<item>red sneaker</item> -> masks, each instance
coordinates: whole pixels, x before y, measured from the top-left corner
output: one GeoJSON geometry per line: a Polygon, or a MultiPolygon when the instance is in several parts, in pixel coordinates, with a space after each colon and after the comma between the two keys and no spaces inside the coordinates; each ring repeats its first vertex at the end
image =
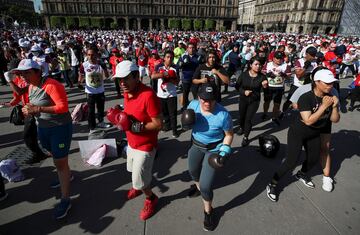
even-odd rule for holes
{"type": "Polygon", "coordinates": [[[137,190],[133,188],[131,188],[127,193],[127,199],[130,200],[142,194],[142,191],[141,190],[137,190]]]}
{"type": "Polygon", "coordinates": [[[155,198],[151,201],[150,199],[146,198],[144,203],[144,207],[141,211],[140,213],[140,217],[142,220],[146,220],[152,216],[155,212],[155,208],[157,203],[158,203],[158,198],[154,193],[155,198]]]}

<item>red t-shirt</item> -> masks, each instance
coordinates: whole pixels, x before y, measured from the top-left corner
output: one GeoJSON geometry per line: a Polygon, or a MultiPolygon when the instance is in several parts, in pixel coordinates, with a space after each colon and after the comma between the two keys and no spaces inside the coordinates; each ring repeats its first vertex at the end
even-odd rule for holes
{"type": "Polygon", "coordinates": [[[123,61],[123,58],[121,57],[117,57],[114,55],[110,57],[109,62],[110,63],[112,67],[112,72],[114,76],[116,72],[116,67],[117,65],[116,60],[118,60],[118,64],[119,63],[123,61]]]}
{"type": "MultiPolygon", "coordinates": [[[[137,121],[146,123],[151,122],[151,118],[158,117],[161,112],[161,108],[160,101],[153,90],[149,87],[145,86],[144,84],[140,83],[138,91],[134,95],[133,97],[129,98],[127,93],[124,93],[124,112],[130,116],[130,118],[136,119],[137,121]]],[[[158,137],[158,131],[148,131],[140,133],[134,133],[130,131],[126,131],[126,135],[128,140],[128,144],[129,144],[131,148],[143,151],[150,152],[153,148],[157,147],[158,137]]]]}
{"type": "MultiPolygon", "coordinates": [[[[22,102],[22,104],[25,105],[29,103],[28,89],[26,89],[25,93],[21,95],[19,95],[15,92],[13,92],[13,95],[15,98],[15,100],[9,104],[12,106],[14,106],[17,105],[21,100],[22,102]]],[[[26,82],[18,76],[13,80],[13,83],[20,88],[26,88],[28,86],[27,82],[26,82]]]]}
{"type": "Polygon", "coordinates": [[[139,47],[137,50],[136,48],[136,55],[138,63],[138,65],[144,67],[148,64],[148,60],[150,53],[148,49],[146,48],[142,48],[141,51],[139,47]]]}
{"type": "Polygon", "coordinates": [[[149,59],[148,66],[149,71],[150,75],[154,72],[156,66],[162,63],[163,62],[161,58],[157,59],[156,59],[152,57],[152,58],[149,59]]]}

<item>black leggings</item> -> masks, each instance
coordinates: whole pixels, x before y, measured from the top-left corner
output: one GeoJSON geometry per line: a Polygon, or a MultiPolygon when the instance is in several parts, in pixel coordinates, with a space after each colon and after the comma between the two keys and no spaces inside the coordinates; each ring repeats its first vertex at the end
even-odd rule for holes
{"type": "Polygon", "coordinates": [[[183,82],[182,84],[183,88],[183,107],[184,109],[188,106],[189,102],[189,93],[192,92],[193,98],[196,99],[197,97],[195,95],[194,89],[192,89],[192,83],[187,82],[183,82]]]}
{"type": "Polygon", "coordinates": [[[91,131],[92,130],[96,128],[96,122],[95,107],[95,103],[97,109],[98,115],[97,117],[99,122],[102,122],[104,119],[104,111],[105,97],[104,93],[101,93],[97,94],[88,94],[87,102],[88,104],[88,113],[89,111],[88,118],[88,125],[91,131]]]}
{"type": "Polygon", "coordinates": [[[258,109],[260,101],[248,101],[248,98],[240,97],[239,102],[239,124],[242,129],[243,129],[245,138],[246,137],[248,137],[252,128],[252,120],[254,117],[258,109]]]}
{"type": "Polygon", "coordinates": [[[177,97],[170,97],[168,98],[161,98],[162,114],[163,112],[164,123],[165,127],[167,127],[171,126],[172,131],[175,132],[176,132],[177,128],[177,97]]]}
{"type": "Polygon", "coordinates": [[[356,101],[360,101],[360,87],[358,86],[356,87],[355,88],[351,90],[350,97],[351,101],[350,102],[350,107],[353,107],[356,101]]]}
{"type": "Polygon", "coordinates": [[[302,146],[304,146],[306,153],[306,159],[302,165],[301,171],[305,173],[309,171],[312,167],[316,165],[319,159],[320,153],[320,129],[314,129],[304,124],[297,120],[294,124],[289,127],[287,138],[288,143],[287,150],[287,155],[285,159],[282,163],[280,167],[274,175],[273,180],[277,182],[287,173],[295,168],[298,160],[301,154],[302,146]]]}

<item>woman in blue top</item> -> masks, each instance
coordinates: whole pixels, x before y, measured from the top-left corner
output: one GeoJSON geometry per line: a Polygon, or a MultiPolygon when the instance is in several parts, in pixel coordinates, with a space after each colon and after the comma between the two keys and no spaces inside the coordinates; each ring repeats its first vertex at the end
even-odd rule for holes
{"type": "Polygon", "coordinates": [[[215,169],[209,165],[209,157],[216,155],[219,158],[228,156],[231,151],[230,145],[231,145],[233,138],[233,128],[232,119],[229,113],[223,106],[216,102],[216,88],[208,83],[204,83],[199,89],[198,95],[199,99],[198,100],[194,100],[189,104],[188,109],[194,110],[195,114],[195,120],[192,126],[192,145],[188,151],[188,158],[189,172],[195,183],[191,188],[189,193],[189,197],[195,197],[201,195],[203,200],[205,217],[204,222],[204,230],[212,230],[215,228],[213,219],[212,206],[213,195],[212,186],[215,176],[215,169]]]}

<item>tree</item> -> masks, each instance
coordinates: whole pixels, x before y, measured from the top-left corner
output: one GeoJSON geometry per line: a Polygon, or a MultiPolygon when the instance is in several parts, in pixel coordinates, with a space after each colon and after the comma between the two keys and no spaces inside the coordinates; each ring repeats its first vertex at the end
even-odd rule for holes
{"type": "Polygon", "coordinates": [[[82,28],[88,28],[90,25],[90,21],[88,17],[80,17],[79,20],[79,27],[82,28]]]}
{"type": "Polygon", "coordinates": [[[210,19],[206,19],[205,22],[205,29],[208,30],[213,30],[215,27],[215,21],[210,19]]]}
{"type": "Polygon", "coordinates": [[[51,28],[61,28],[63,26],[62,17],[55,16],[51,16],[50,19],[50,24],[51,28]]]}
{"type": "Polygon", "coordinates": [[[182,30],[188,31],[186,30],[191,30],[192,25],[191,24],[191,20],[189,19],[185,19],[187,18],[181,20],[182,26],[182,30]]]}
{"type": "Polygon", "coordinates": [[[97,17],[94,17],[90,18],[91,23],[91,27],[96,28],[100,28],[104,26],[104,22],[103,18],[97,17]]]}
{"type": "Polygon", "coordinates": [[[118,25],[117,22],[113,22],[110,24],[110,28],[113,29],[118,29],[118,25]]]}
{"type": "Polygon", "coordinates": [[[172,18],[170,19],[169,19],[168,23],[168,27],[172,29],[179,29],[181,24],[181,23],[180,19],[172,18]]]}
{"type": "Polygon", "coordinates": [[[75,18],[73,17],[68,16],[68,17],[65,18],[66,22],[66,25],[67,29],[73,29],[78,27],[77,23],[75,18]]]}
{"type": "Polygon", "coordinates": [[[198,19],[195,19],[193,23],[194,25],[194,29],[195,31],[199,31],[203,29],[203,21],[198,19]]]}

